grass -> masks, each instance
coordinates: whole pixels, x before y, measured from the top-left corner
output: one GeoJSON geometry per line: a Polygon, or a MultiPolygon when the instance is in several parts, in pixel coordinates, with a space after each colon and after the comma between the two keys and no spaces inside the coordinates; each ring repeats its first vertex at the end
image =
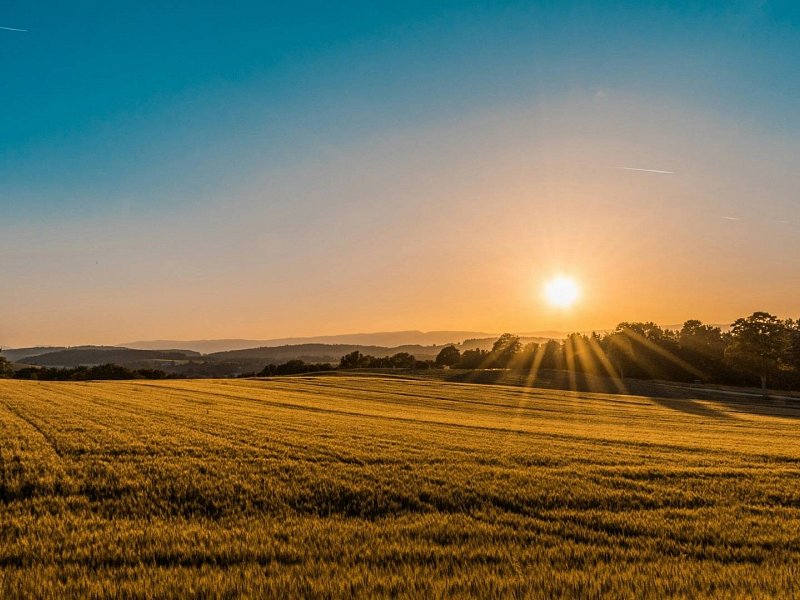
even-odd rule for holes
{"type": "Polygon", "coordinates": [[[396,378],[340,375],[256,380],[72,383],[0,380],[0,597],[253,597],[444,596],[523,597],[794,597],[800,596],[800,411],[789,405],[762,406],[739,401],[661,399],[396,378]]]}

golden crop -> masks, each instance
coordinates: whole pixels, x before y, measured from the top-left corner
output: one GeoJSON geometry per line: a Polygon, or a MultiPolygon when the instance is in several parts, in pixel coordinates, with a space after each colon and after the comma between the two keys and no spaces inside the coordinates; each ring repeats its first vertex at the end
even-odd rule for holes
{"type": "Polygon", "coordinates": [[[0,597],[347,597],[351,596],[482,597],[798,597],[800,588],[800,411],[790,406],[761,406],[735,401],[681,401],[394,378],[325,376],[256,380],[70,383],[0,380],[0,597]]]}

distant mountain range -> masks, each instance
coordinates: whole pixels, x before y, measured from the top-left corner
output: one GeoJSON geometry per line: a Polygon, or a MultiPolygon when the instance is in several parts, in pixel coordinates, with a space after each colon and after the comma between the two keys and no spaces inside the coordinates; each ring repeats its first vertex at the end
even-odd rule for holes
{"type": "MultiPolygon", "coordinates": [[[[29,365],[39,367],[66,367],[89,366],[112,363],[129,368],[158,368],[174,374],[192,376],[223,377],[260,371],[268,364],[278,364],[297,359],[312,363],[338,363],[341,357],[355,351],[378,357],[383,357],[406,351],[421,360],[433,359],[445,345],[455,344],[462,350],[478,348],[489,349],[498,335],[476,332],[390,332],[386,333],[325,336],[318,338],[290,338],[291,342],[312,339],[320,339],[334,343],[314,342],[279,344],[285,340],[266,340],[266,345],[252,346],[263,342],[256,340],[205,340],[197,342],[169,341],[138,342],[131,345],[141,347],[104,346],[50,347],[44,346],[3,350],[0,355],[18,365],[29,365]],[[196,349],[231,348],[235,349],[202,353],[196,349]],[[426,343],[397,343],[408,340],[422,341],[426,343]],[[383,340],[387,345],[368,343],[383,340]],[[339,340],[356,340],[349,344],[339,340]]],[[[546,338],[525,336],[522,341],[542,341],[546,338]]]]}
{"type": "Polygon", "coordinates": [[[66,348],[34,348],[10,350],[3,350],[2,355],[13,362],[37,366],[62,367],[88,366],[112,363],[132,367],[155,367],[162,363],[170,364],[202,357],[199,353],[189,350],[145,350],[122,348],[114,346],[81,346],[66,348]]]}
{"type": "MultiPolygon", "coordinates": [[[[131,368],[159,368],[172,373],[193,376],[214,376],[221,377],[260,371],[266,364],[279,364],[290,360],[299,359],[311,363],[337,363],[343,355],[356,351],[378,357],[407,352],[422,360],[433,359],[444,346],[454,344],[462,351],[475,348],[490,349],[498,334],[468,331],[401,331],[267,340],[229,339],[184,341],[178,340],[158,340],[134,342],[118,346],[40,346],[28,348],[4,349],[0,354],[14,364],[54,367],[72,367],[112,363],[131,368]]],[[[566,333],[551,330],[519,334],[523,343],[565,338],[566,333]]],[[[668,326],[667,329],[679,329],[681,326],[668,326]]],[[[726,330],[729,326],[719,326],[726,330]]]]}
{"type": "MultiPolygon", "coordinates": [[[[261,371],[267,364],[278,364],[297,359],[310,363],[338,363],[342,356],[355,351],[375,356],[382,357],[406,351],[422,360],[434,358],[444,345],[407,345],[391,347],[351,344],[298,344],[252,348],[204,354],[191,350],[170,349],[160,350],[147,350],[108,346],[87,346],[67,348],[45,347],[5,350],[0,354],[19,367],[25,366],[66,368],[98,365],[111,363],[133,369],[144,368],[157,368],[173,374],[194,377],[226,377],[261,371]]],[[[486,338],[485,344],[491,345],[493,338],[486,338]]]]}
{"type": "Polygon", "coordinates": [[[126,348],[150,350],[157,350],[173,348],[184,348],[205,354],[254,348],[286,346],[309,344],[339,344],[393,347],[412,345],[424,346],[457,344],[467,339],[496,338],[500,334],[471,331],[436,331],[426,332],[411,330],[407,331],[366,333],[304,337],[279,338],[262,340],[252,339],[173,340],[150,340],[130,342],[118,345],[126,348]]]}
{"type": "Polygon", "coordinates": [[[0,356],[4,357],[10,362],[24,362],[26,359],[48,353],[66,350],[66,347],[60,346],[36,346],[38,347],[18,348],[14,349],[10,348],[2,349],[0,352],[0,356]]]}

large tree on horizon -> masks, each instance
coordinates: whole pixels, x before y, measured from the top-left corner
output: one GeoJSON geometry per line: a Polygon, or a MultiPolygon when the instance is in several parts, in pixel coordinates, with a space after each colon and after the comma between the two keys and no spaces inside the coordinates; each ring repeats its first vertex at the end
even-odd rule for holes
{"type": "Polygon", "coordinates": [[[786,364],[791,348],[791,337],[786,323],[777,317],[765,312],[755,312],[750,317],[736,319],[731,328],[731,342],[725,350],[725,359],[735,368],[760,377],[762,390],[766,394],[768,376],[774,375],[786,364]]]}
{"type": "Polygon", "coordinates": [[[517,354],[521,350],[522,345],[518,336],[508,333],[503,333],[494,343],[490,355],[491,362],[492,366],[500,368],[505,368],[509,366],[517,354]]]}
{"type": "Polygon", "coordinates": [[[435,360],[435,364],[440,367],[452,367],[459,363],[461,356],[459,349],[454,345],[447,345],[438,354],[435,360]]]}

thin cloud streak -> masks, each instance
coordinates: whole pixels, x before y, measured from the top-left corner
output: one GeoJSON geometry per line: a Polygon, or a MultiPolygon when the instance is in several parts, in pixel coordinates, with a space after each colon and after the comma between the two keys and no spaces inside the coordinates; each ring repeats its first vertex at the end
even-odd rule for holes
{"type": "Polygon", "coordinates": [[[28,30],[24,29],[22,29],[7,27],[0,26],[0,30],[14,31],[17,32],[28,32],[28,30]]]}
{"type": "Polygon", "coordinates": [[[662,174],[673,174],[676,172],[671,171],[651,169],[640,168],[628,167],[618,167],[618,169],[625,170],[643,172],[655,173],[662,174]]]}

